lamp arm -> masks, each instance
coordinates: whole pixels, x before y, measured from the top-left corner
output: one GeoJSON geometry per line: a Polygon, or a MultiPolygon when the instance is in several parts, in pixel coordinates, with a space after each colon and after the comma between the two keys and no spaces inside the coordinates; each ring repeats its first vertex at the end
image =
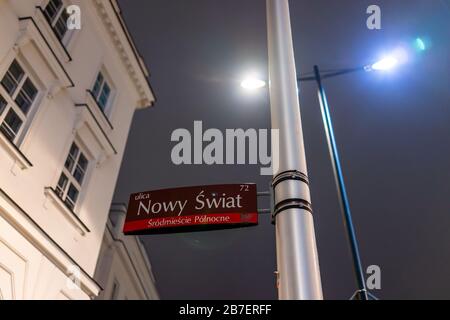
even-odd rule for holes
{"type": "MultiPolygon", "coordinates": [[[[321,76],[322,79],[325,79],[356,72],[365,71],[371,70],[366,66],[359,66],[361,67],[350,68],[337,70],[332,72],[324,72],[321,76]]],[[[313,76],[299,76],[297,79],[298,82],[315,81],[317,77],[313,76]]]]}

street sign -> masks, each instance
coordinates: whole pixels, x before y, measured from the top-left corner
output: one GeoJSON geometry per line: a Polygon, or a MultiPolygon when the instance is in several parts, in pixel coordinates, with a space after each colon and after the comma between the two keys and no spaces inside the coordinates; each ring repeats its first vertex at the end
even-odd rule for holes
{"type": "Polygon", "coordinates": [[[256,184],[226,184],[220,185],[186,187],[135,193],[130,196],[127,215],[124,226],[124,234],[151,234],[198,231],[243,227],[257,225],[258,221],[256,184]]]}

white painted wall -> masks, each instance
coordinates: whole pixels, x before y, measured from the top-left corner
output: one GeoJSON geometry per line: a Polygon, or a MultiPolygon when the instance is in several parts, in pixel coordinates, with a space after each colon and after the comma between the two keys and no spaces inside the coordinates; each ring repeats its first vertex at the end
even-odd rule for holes
{"type": "Polygon", "coordinates": [[[98,282],[104,289],[98,297],[98,299],[105,300],[113,299],[120,300],[155,300],[159,299],[157,288],[150,261],[143,245],[138,236],[125,236],[122,232],[126,214],[126,206],[122,204],[114,204],[111,209],[110,218],[107,224],[95,277],[98,282]]]}
{"type": "MultiPolygon", "coordinates": [[[[100,248],[102,243],[109,210],[134,110],[148,105],[155,99],[145,80],[146,69],[141,68],[114,12],[114,1],[104,0],[90,0],[66,1],[80,6],[82,14],[82,29],[74,33],[67,47],[71,62],[57,42],[36,7],[38,5],[45,7],[47,0],[0,0],[0,80],[13,60],[17,58],[39,87],[39,100],[30,112],[33,116],[29,121],[29,126],[16,150],[3,139],[0,144],[0,298],[23,299],[54,299],[58,298],[85,299],[96,296],[100,288],[93,279],[100,248]],[[90,163],[81,194],[74,212],[89,231],[82,230],[76,220],[45,191],[47,187],[55,188],[71,144],[76,138],[90,155],[90,163]],[[105,68],[115,87],[113,104],[105,111],[114,129],[109,128],[105,120],[94,112],[95,119],[83,108],[74,105],[90,103],[86,91],[91,89],[100,68],[105,68]],[[69,290],[66,281],[72,265],[80,266],[81,290],[69,290]],[[75,87],[68,87],[68,76],[73,81],[75,87]],[[24,157],[33,165],[24,164],[24,157]]],[[[0,87],[0,95],[6,92],[0,87]]]]}

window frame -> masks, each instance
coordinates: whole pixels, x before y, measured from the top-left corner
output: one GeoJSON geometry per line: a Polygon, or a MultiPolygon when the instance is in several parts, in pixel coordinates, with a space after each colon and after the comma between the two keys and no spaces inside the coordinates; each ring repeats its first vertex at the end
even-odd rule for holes
{"type": "Polygon", "coordinates": [[[105,116],[109,119],[114,102],[116,94],[115,87],[108,73],[104,67],[103,67],[97,72],[90,90],[91,94],[100,110],[104,113],[105,116]],[[103,108],[100,100],[102,94],[106,84],[109,89],[109,94],[106,102],[103,108]],[[101,74],[103,79],[97,92],[94,90],[96,86],[98,79],[101,74]]]}
{"type": "Polygon", "coordinates": [[[4,111],[7,110],[8,104],[7,100],[2,97],[4,96],[0,94],[0,117],[2,117],[4,111]],[[3,104],[2,102],[3,100],[3,104]]]}
{"type": "MultiPolygon", "coordinates": [[[[56,26],[64,13],[67,15],[67,7],[71,4],[66,0],[59,0],[61,3],[61,7],[57,11],[54,17],[50,18],[47,14],[47,8],[53,0],[49,0],[46,4],[42,9],[42,11],[50,27],[54,33],[56,37],[64,47],[67,47],[73,34],[73,30],[67,29],[67,20],[65,22],[65,31],[63,36],[61,36],[56,26]]],[[[69,18],[68,15],[67,19],[69,18]]]]}
{"type": "Polygon", "coordinates": [[[13,139],[8,133],[2,132],[3,135],[13,144],[17,146],[23,141],[24,133],[29,127],[29,123],[35,112],[35,109],[39,103],[42,95],[42,88],[38,85],[39,83],[35,78],[22,60],[16,56],[11,61],[8,67],[0,79],[0,96],[7,102],[0,114],[0,128],[5,126],[7,130],[12,131],[14,135],[13,139]],[[20,129],[15,133],[10,126],[4,121],[12,110],[21,121],[20,129]],[[22,93],[31,101],[26,111],[21,108],[16,100],[22,93]],[[11,75],[10,70],[15,62],[20,68],[22,72],[20,80],[18,81],[11,75]],[[3,83],[3,80],[8,76],[10,77],[17,83],[11,94],[3,83]],[[35,91],[34,97],[31,99],[28,93],[24,90],[25,84],[27,81],[31,84],[35,91]]]}
{"type": "Polygon", "coordinates": [[[87,151],[83,148],[81,143],[75,139],[72,142],[67,152],[55,185],[55,192],[60,199],[70,211],[75,212],[80,204],[80,199],[86,185],[92,161],[87,151]],[[86,160],[86,165],[84,169],[82,169],[83,175],[80,182],[75,176],[76,169],[79,169],[79,161],[82,157],[86,160]],[[74,201],[69,195],[69,191],[73,185],[77,192],[77,198],[74,201]],[[74,159],[71,154],[73,146],[77,147],[77,153],[74,159]],[[70,157],[72,160],[72,167],[68,169],[66,165],[70,157]],[[65,177],[66,181],[63,187],[59,184],[63,176],[65,177]]]}

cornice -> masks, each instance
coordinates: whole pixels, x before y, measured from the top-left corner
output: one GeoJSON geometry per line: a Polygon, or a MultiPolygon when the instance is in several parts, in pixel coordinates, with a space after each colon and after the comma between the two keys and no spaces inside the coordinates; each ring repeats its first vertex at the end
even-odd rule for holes
{"type": "Polygon", "coordinates": [[[116,49],[123,64],[139,95],[139,100],[137,104],[137,108],[145,108],[153,105],[155,101],[155,97],[148,80],[149,73],[141,57],[137,51],[135,46],[121,17],[120,9],[115,0],[93,0],[94,5],[104,26],[111,38],[113,44],[116,49]]]}

